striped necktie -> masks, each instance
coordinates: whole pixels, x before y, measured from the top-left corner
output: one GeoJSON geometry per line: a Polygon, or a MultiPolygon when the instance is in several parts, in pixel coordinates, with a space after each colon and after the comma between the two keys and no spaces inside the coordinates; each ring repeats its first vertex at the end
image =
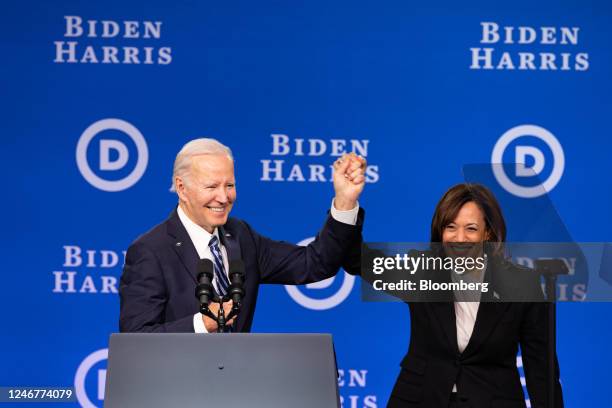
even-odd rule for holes
{"type": "Polygon", "coordinates": [[[213,257],[214,271],[214,277],[216,284],[217,294],[221,297],[225,296],[227,293],[229,285],[229,281],[226,273],[223,261],[222,253],[219,246],[219,241],[217,236],[213,235],[209,243],[209,247],[211,251],[213,257]]]}

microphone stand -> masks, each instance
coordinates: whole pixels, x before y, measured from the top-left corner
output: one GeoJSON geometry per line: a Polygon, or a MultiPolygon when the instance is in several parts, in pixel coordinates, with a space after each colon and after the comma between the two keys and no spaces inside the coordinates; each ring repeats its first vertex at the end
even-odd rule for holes
{"type": "Polygon", "coordinates": [[[569,273],[567,266],[561,259],[548,259],[544,260],[535,260],[536,271],[540,273],[544,277],[547,306],[547,336],[548,340],[547,357],[547,389],[548,393],[547,408],[556,408],[556,403],[555,399],[556,395],[556,295],[557,279],[558,275],[565,275],[569,273]]]}
{"type": "Polygon", "coordinates": [[[216,316],[209,308],[208,304],[203,303],[200,307],[200,312],[213,320],[217,323],[218,327],[217,332],[220,333],[227,333],[227,322],[238,315],[241,307],[241,302],[234,303],[230,312],[226,317],[223,304],[229,300],[228,295],[223,297],[215,297],[214,300],[219,303],[219,310],[216,316]]]}
{"type": "Polygon", "coordinates": [[[241,306],[241,302],[234,302],[231,310],[229,314],[225,317],[225,312],[223,307],[223,303],[230,299],[226,296],[220,299],[220,304],[218,320],[217,319],[218,327],[218,333],[226,333],[226,322],[230,321],[233,318],[237,316],[240,310],[241,306]]]}
{"type": "Polygon", "coordinates": [[[228,319],[230,318],[226,319],[223,304],[226,299],[224,298],[226,297],[221,297],[219,300],[219,307],[217,319],[217,323],[218,327],[217,329],[217,333],[225,333],[226,331],[226,322],[230,320],[228,319]]]}

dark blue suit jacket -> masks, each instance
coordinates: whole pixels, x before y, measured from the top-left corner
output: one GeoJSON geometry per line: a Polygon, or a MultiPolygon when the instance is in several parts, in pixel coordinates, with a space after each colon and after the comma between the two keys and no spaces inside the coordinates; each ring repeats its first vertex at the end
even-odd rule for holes
{"type": "MultiPolygon", "coordinates": [[[[198,258],[197,252],[175,209],[168,219],[140,237],[128,248],[125,264],[119,287],[120,301],[120,332],[194,332],[193,315],[199,311],[199,303],[195,296],[198,258]]],[[[260,283],[293,284],[303,284],[319,281],[335,275],[347,257],[348,252],[361,244],[361,234],[364,212],[361,208],[356,227],[335,220],[329,215],[315,240],[310,245],[303,247],[285,242],[272,240],[258,234],[244,221],[230,217],[224,226],[219,228],[219,236],[228,253],[229,260],[240,259],[245,263],[245,295],[242,307],[235,323],[235,331],[250,332],[260,283]]]]}

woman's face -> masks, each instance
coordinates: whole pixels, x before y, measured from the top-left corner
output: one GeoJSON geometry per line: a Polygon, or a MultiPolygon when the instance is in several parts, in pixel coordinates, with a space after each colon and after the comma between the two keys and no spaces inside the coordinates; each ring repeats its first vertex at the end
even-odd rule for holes
{"type": "Polygon", "coordinates": [[[479,243],[485,241],[488,237],[483,211],[472,201],[464,204],[460,209],[455,219],[450,223],[444,227],[442,238],[443,243],[479,243]]]}

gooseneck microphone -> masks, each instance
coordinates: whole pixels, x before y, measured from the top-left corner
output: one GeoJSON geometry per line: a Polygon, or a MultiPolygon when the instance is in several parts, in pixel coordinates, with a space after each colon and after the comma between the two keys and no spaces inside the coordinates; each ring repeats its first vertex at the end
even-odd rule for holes
{"type": "Polygon", "coordinates": [[[226,332],[226,322],[237,316],[240,310],[242,302],[242,299],[245,294],[243,286],[244,278],[244,263],[240,260],[230,260],[229,265],[229,271],[230,285],[226,294],[221,301],[221,303],[231,299],[233,303],[230,313],[225,317],[221,307],[218,322],[218,332],[222,333],[226,332]]]}
{"type": "Polygon", "coordinates": [[[211,260],[207,259],[200,259],[198,263],[198,271],[197,280],[198,284],[196,287],[195,292],[196,298],[200,301],[201,309],[204,305],[207,307],[211,300],[214,300],[214,292],[212,284],[213,274],[213,264],[211,260]]]}
{"type": "Polygon", "coordinates": [[[228,295],[233,302],[234,307],[238,306],[238,308],[241,306],[242,300],[245,294],[244,287],[244,272],[245,268],[242,260],[232,260],[229,264],[229,271],[230,285],[228,289],[228,295]]]}

